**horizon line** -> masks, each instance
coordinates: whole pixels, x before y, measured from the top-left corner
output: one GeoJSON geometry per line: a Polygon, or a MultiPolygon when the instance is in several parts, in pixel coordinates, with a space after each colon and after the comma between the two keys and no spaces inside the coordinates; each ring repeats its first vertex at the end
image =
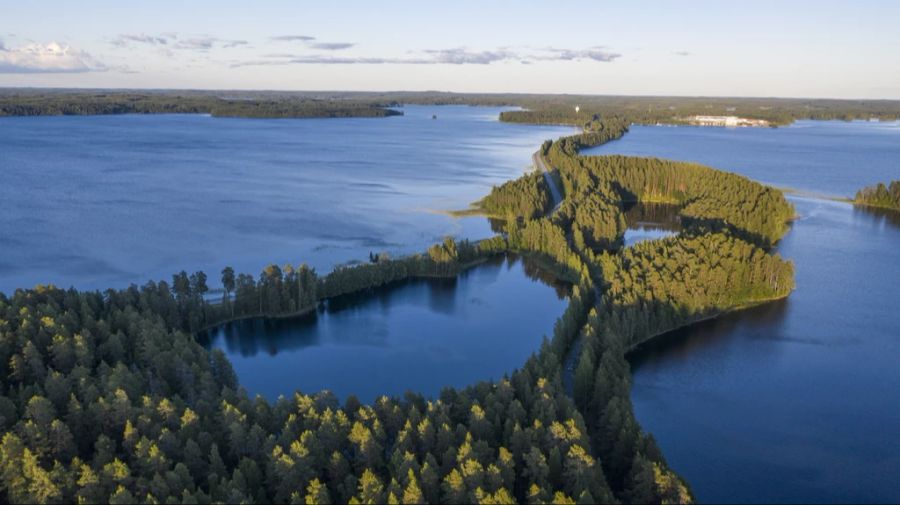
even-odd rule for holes
{"type": "Polygon", "coordinates": [[[752,95],[704,95],[682,94],[621,94],[550,92],[513,92],[491,91],[456,91],[429,89],[419,90],[359,90],[337,89],[287,89],[265,88],[211,88],[199,87],[195,88],[171,87],[73,87],[51,86],[21,86],[0,84],[0,90],[6,91],[15,90],[95,91],[132,92],[140,91],[157,92],[253,92],[276,93],[363,93],[373,94],[378,93],[386,94],[395,93],[433,93],[463,95],[501,95],[524,96],[597,97],[654,98],[740,99],[813,100],[842,101],[861,101],[900,102],[900,98],[825,97],[802,96],[752,95]]]}

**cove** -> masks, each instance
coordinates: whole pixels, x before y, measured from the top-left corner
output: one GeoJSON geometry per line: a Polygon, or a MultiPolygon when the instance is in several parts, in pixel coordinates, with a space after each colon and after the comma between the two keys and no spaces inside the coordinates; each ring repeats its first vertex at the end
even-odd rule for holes
{"type": "Polygon", "coordinates": [[[226,324],[207,333],[204,343],[207,347],[224,351],[243,385],[251,395],[260,394],[273,401],[280,395],[290,397],[297,389],[307,393],[329,390],[342,399],[352,394],[368,404],[381,395],[401,396],[408,390],[435,398],[445,386],[464,387],[482,380],[498,379],[522,365],[528,357],[540,347],[543,336],[551,334],[555,320],[565,311],[569,287],[555,282],[528,260],[513,256],[498,258],[465,271],[453,279],[430,279],[409,281],[363,293],[329,300],[316,313],[307,317],[268,320],[256,319],[226,324]]]}
{"type": "MultiPolygon", "coordinates": [[[[788,299],[729,314],[663,335],[629,355],[633,370],[632,400],[638,422],[656,438],[669,463],[689,482],[700,502],[897,502],[900,497],[895,477],[900,473],[900,372],[900,314],[896,309],[900,293],[900,228],[896,216],[823,199],[791,196],[799,217],[775,250],[795,262],[797,288],[788,299]]],[[[593,154],[613,153],[663,157],[700,162],[783,187],[793,187],[812,193],[848,196],[871,181],[897,179],[900,154],[900,123],[803,122],[780,129],[740,129],[635,127],[620,140],[589,151],[593,154]]]]}

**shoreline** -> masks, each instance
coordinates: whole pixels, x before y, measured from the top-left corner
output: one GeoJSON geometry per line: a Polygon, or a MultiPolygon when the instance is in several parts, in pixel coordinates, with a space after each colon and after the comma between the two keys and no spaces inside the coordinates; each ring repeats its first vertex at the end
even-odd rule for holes
{"type": "Polygon", "coordinates": [[[850,203],[855,207],[859,207],[872,209],[876,209],[894,212],[900,215],[900,208],[890,206],[875,204],[864,202],[859,202],[855,200],[848,200],[848,203],[850,203]]]}
{"type": "Polygon", "coordinates": [[[793,289],[784,295],[755,300],[732,307],[721,311],[717,313],[708,315],[685,323],[667,330],[655,333],[633,344],[625,350],[626,357],[631,354],[639,351],[641,346],[675,331],[685,329],[700,323],[713,320],[725,315],[741,312],[741,311],[773,302],[786,299],[793,293],[793,289]]]}
{"type": "MultiPolygon", "coordinates": [[[[360,295],[369,292],[390,287],[411,281],[448,280],[457,278],[461,275],[499,256],[508,261],[512,255],[532,261],[534,265],[556,281],[571,284],[572,282],[556,273],[547,261],[527,251],[508,251],[504,253],[482,257],[458,266],[458,271],[445,273],[416,274],[376,286],[372,286],[335,296],[318,299],[314,305],[292,312],[274,315],[256,314],[237,316],[204,326],[193,333],[195,337],[201,333],[210,331],[225,325],[242,321],[254,319],[271,320],[282,320],[302,317],[318,311],[322,304],[344,297],[360,295]]],[[[221,306],[225,302],[221,302],[209,306],[221,306]]]]}

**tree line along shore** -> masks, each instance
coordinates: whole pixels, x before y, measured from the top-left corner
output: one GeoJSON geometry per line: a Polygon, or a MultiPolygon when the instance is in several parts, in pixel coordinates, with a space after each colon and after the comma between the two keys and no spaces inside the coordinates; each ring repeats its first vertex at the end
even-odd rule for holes
{"type": "Polygon", "coordinates": [[[436,105],[511,106],[523,109],[502,112],[500,121],[539,124],[559,124],[581,126],[591,121],[593,117],[627,117],[630,122],[641,124],[688,124],[693,116],[737,116],[744,119],[763,121],[773,126],[785,125],[800,119],[833,120],[900,120],[900,101],[885,100],[713,97],[655,97],[487,93],[474,94],[437,92],[306,92],[215,90],[136,90],[8,88],[0,90],[0,116],[131,114],[177,113],[206,113],[214,116],[270,118],[385,117],[401,114],[403,104],[436,105]]]}
{"type": "Polygon", "coordinates": [[[373,256],[371,263],[341,268],[320,277],[308,267],[268,267],[257,277],[223,269],[224,301],[210,304],[206,274],[180,272],[167,281],[96,293],[43,285],[0,296],[0,417],[0,500],[9,502],[288,503],[537,503],[690,502],[690,488],[668,465],[651,435],[642,431],[632,412],[627,351],[654,335],[757,302],[787,296],[793,288],[793,265],[771,252],[794,212],[781,193],[745,178],[706,167],[649,158],[580,155],[578,150],[622,137],[633,121],[625,116],[593,115],[581,125],[583,133],[543,144],[541,154],[563,192],[563,201],[553,213],[546,179],[529,174],[495,189],[479,204],[504,218],[504,234],[476,244],[449,239],[418,255],[394,259],[373,256]],[[300,393],[272,402],[247,396],[223,352],[206,350],[196,339],[201,329],[238,317],[274,317],[303,311],[328,298],[421,276],[451,276],[484,258],[510,251],[535,257],[573,285],[569,303],[548,339],[521,367],[499,381],[484,381],[463,389],[446,388],[436,399],[409,392],[402,398],[383,397],[366,406],[351,395],[341,403],[329,391],[300,393]],[[626,203],[660,200],[678,205],[684,228],[678,236],[622,247],[626,203]],[[577,363],[571,393],[563,386],[563,363],[571,356],[577,363]]]}

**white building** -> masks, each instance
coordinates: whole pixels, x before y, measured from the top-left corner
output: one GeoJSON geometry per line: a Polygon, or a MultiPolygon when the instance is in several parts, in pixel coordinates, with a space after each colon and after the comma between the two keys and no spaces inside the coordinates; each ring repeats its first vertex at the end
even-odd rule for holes
{"type": "Polygon", "coordinates": [[[764,126],[768,126],[768,122],[764,120],[758,120],[738,117],[736,116],[718,116],[696,115],[685,119],[691,124],[702,126],[722,126],[727,127],[764,126]]]}

